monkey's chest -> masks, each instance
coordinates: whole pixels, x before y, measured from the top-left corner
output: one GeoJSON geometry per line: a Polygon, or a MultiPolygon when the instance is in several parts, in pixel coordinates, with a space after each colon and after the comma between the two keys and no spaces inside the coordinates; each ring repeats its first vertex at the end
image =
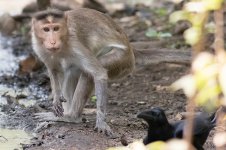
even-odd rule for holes
{"type": "Polygon", "coordinates": [[[67,70],[71,68],[79,68],[79,63],[78,61],[77,63],[78,59],[72,58],[69,56],[67,57],[63,57],[60,59],[60,63],[62,70],[66,71],[67,70]]]}

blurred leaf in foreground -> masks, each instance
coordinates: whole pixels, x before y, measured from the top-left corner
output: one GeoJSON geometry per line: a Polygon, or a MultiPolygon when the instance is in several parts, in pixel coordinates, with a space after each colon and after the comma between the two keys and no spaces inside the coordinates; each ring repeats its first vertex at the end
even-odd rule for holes
{"type": "Polygon", "coordinates": [[[186,41],[186,43],[191,44],[189,45],[194,45],[195,44],[199,42],[197,41],[199,41],[202,34],[201,31],[201,29],[196,27],[192,27],[188,29],[184,32],[184,37],[186,41]]]}
{"type": "Polygon", "coordinates": [[[187,20],[189,17],[189,13],[183,10],[179,11],[177,11],[171,14],[169,19],[171,23],[175,23],[181,20],[187,20]]]}
{"type": "Polygon", "coordinates": [[[191,74],[184,76],[173,83],[171,86],[173,90],[177,90],[182,89],[187,97],[191,98],[191,97],[195,95],[196,89],[196,84],[194,78],[191,74]]]}
{"type": "Polygon", "coordinates": [[[218,132],[220,133],[216,133],[213,139],[213,144],[214,142],[215,146],[220,147],[222,147],[226,145],[226,132],[218,132]]]}
{"type": "MultiPolygon", "coordinates": [[[[192,64],[192,69],[190,74],[183,77],[172,84],[172,88],[175,90],[183,89],[183,90],[185,94],[188,98],[193,98],[198,106],[203,106],[209,111],[211,111],[217,107],[221,105],[226,105],[226,67],[225,62],[220,61],[217,57],[210,53],[206,52],[201,52],[195,59],[192,64]]],[[[223,58],[220,60],[226,60],[226,54],[222,54],[221,58],[223,58]]]]}
{"type": "Polygon", "coordinates": [[[220,9],[224,0],[201,0],[206,4],[204,4],[207,9],[210,10],[216,10],[220,9]]]}
{"type": "Polygon", "coordinates": [[[164,150],[166,147],[166,143],[162,141],[157,141],[152,143],[151,143],[147,145],[146,146],[147,150],[164,150]]]}

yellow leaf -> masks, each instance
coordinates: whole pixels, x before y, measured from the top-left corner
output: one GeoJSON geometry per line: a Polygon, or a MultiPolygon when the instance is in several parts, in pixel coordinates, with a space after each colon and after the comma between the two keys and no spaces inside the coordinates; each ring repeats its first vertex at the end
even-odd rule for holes
{"type": "Polygon", "coordinates": [[[211,10],[216,10],[221,8],[223,1],[224,0],[202,0],[202,1],[204,4],[206,9],[211,10]]]}
{"type": "Polygon", "coordinates": [[[193,27],[200,27],[201,28],[205,20],[206,14],[204,13],[190,13],[188,20],[192,23],[193,27]]]}
{"type": "Polygon", "coordinates": [[[110,148],[106,149],[108,150],[131,150],[129,148],[125,147],[112,147],[110,148]]]}
{"type": "Polygon", "coordinates": [[[208,110],[212,110],[216,108],[220,103],[219,99],[218,98],[218,97],[221,92],[221,90],[215,79],[210,79],[203,88],[199,90],[195,99],[195,101],[199,106],[203,106],[208,110]]]}
{"type": "Polygon", "coordinates": [[[197,57],[195,59],[192,64],[192,71],[197,72],[195,71],[199,71],[208,66],[214,63],[215,62],[214,55],[210,53],[206,52],[202,52],[200,53],[199,53],[197,57]]]}
{"type": "Polygon", "coordinates": [[[201,90],[203,87],[204,86],[209,83],[209,81],[213,79],[215,80],[217,76],[219,68],[218,69],[218,64],[215,64],[208,66],[196,72],[195,72],[194,76],[196,84],[198,90],[201,90]]]}
{"type": "Polygon", "coordinates": [[[128,145],[128,148],[131,150],[146,150],[146,148],[142,141],[143,140],[138,140],[140,141],[136,141],[128,145]]]}
{"type": "Polygon", "coordinates": [[[182,11],[178,11],[174,12],[171,14],[169,19],[171,23],[176,23],[178,21],[183,20],[187,20],[189,16],[189,13],[185,11],[181,10],[182,11]]]}
{"type": "Polygon", "coordinates": [[[175,139],[168,141],[166,146],[166,150],[189,150],[189,143],[186,141],[184,140],[175,139]]]}
{"type": "Polygon", "coordinates": [[[204,6],[206,6],[204,2],[200,1],[191,1],[193,2],[189,2],[185,4],[185,10],[190,12],[194,12],[198,13],[207,11],[207,8],[204,6]]]}
{"type": "Polygon", "coordinates": [[[147,150],[164,150],[166,146],[166,143],[162,141],[158,141],[151,143],[146,146],[147,150]]]}
{"type": "Polygon", "coordinates": [[[202,33],[201,32],[201,28],[196,27],[192,27],[188,29],[184,32],[184,37],[186,41],[186,43],[191,44],[189,45],[194,45],[195,44],[200,40],[202,33]]]}
{"type": "Polygon", "coordinates": [[[178,80],[174,82],[171,86],[172,89],[175,90],[183,89],[184,92],[187,97],[193,97],[196,91],[196,85],[194,77],[192,74],[190,74],[185,76],[184,76],[178,80]]]}
{"type": "Polygon", "coordinates": [[[213,140],[214,145],[218,147],[222,147],[225,146],[226,142],[226,132],[219,132],[215,134],[213,140]]]}

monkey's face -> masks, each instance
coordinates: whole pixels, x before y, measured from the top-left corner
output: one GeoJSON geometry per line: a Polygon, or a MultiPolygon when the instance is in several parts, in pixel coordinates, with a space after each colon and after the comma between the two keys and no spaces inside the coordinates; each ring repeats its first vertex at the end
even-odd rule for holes
{"type": "Polygon", "coordinates": [[[155,108],[145,111],[142,112],[137,115],[138,118],[141,118],[145,120],[150,125],[164,125],[165,123],[166,121],[167,123],[167,119],[164,112],[161,108],[155,108]]]}
{"type": "Polygon", "coordinates": [[[54,19],[53,17],[49,16],[42,20],[37,20],[33,21],[33,30],[36,37],[44,48],[45,49],[50,52],[52,53],[56,53],[62,50],[62,48],[64,45],[66,41],[65,41],[67,34],[66,23],[64,19],[54,19]]]}

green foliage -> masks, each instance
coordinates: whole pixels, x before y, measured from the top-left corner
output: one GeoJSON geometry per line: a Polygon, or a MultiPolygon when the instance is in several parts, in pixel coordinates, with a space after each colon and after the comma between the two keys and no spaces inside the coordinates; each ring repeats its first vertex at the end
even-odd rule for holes
{"type": "Polygon", "coordinates": [[[157,15],[157,16],[162,17],[166,16],[168,13],[167,9],[165,8],[157,8],[152,11],[157,15]]]}
{"type": "Polygon", "coordinates": [[[181,20],[188,20],[189,16],[189,13],[187,11],[181,10],[179,11],[174,12],[170,15],[169,19],[171,23],[175,23],[181,20]]]}
{"type": "MultiPolygon", "coordinates": [[[[212,111],[213,110],[217,107],[226,103],[225,96],[226,98],[226,61],[225,62],[219,62],[214,55],[207,52],[201,52],[193,62],[192,65],[192,69],[190,74],[183,77],[172,84],[173,89],[177,90],[179,89],[183,89],[185,94],[190,98],[193,98],[198,106],[203,106],[208,110],[212,111]]],[[[226,56],[225,54],[225,56],[221,56],[226,60],[226,56]]]]}
{"type": "Polygon", "coordinates": [[[204,33],[203,30],[206,30],[203,27],[208,16],[208,12],[210,11],[219,9],[222,6],[223,0],[195,0],[197,1],[192,1],[188,2],[184,5],[184,9],[182,10],[177,11],[171,14],[169,19],[171,23],[176,23],[177,21],[184,20],[190,21],[192,25],[191,28],[187,29],[185,32],[184,37],[187,43],[191,45],[193,45],[197,44],[204,33]]]}
{"type": "MultiPolygon", "coordinates": [[[[221,105],[226,104],[226,54],[224,51],[220,53],[221,55],[221,59],[219,59],[219,53],[215,55],[207,52],[200,52],[194,60],[193,59],[191,73],[183,77],[171,85],[175,90],[182,89],[189,99],[193,99],[198,106],[204,106],[208,110],[212,110],[221,105]]],[[[209,31],[213,33],[215,25],[212,22],[206,25],[206,21],[208,20],[208,12],[214,10],[220,9],[224,0],[196,0],[194,1],[190,1],[185,4],[182,10],[172,13],[170,17],[170,21],[174,23],[180,20],[186,20],[191,22],[192,26],[184,32],[184,37],[187,43],[193,46],[199,44],[203,44],[198,42],[200,41],[204,35],[205,31],[209,31]]]]}
{"type": "Polygon", "coordinates": [[[95,95],[91,97],[91,101],[95,103],[96,103],[97,99],[97,97],[95,95]]]}
{"type": "Polygon", "coordinates": [[[160,39],[165,38],[172,37],[172,34],[169,32],[159,32],[152,28],[149,28],[145,34],[146,36],[152,38],[156,38],[160,39]]]}

